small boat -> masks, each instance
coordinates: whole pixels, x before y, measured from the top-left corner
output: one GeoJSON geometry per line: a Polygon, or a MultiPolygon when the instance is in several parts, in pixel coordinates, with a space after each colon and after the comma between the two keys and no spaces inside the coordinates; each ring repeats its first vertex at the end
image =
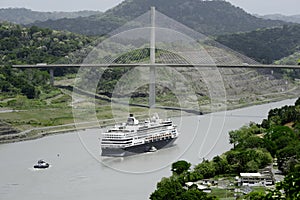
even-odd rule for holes
{"type": "Polygon", "coordinates": [[[43,160],[38,160],[38,163],[34,165],[34,168],[43,169],[48,168],[50,166],[49,163],[48,163],[43,160]]]}
{"type": "Polygon", "coordinates": [[[153,152],[157,151],[157,150],[153,145],[149,150],[149,152],[153,152]]]}

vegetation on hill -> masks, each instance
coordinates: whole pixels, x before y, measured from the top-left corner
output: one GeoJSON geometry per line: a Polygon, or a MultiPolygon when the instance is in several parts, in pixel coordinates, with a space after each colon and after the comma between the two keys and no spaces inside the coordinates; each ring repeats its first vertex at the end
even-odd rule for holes
{"type": "Polygon", "coordinates": [[[286,25],[282,27],[273,28],[269,29],[262,29],[250,32],[244,33],[235,33],[237,34],[219,36],[216,40],[226,46],[260,62],[268,64],[275,62],[275,61],[290,55],[295,52],[300,51],[300,25],[286,25]]]}
{"type": "Polygon", "coordinates": [[[32,25],[46,28],[50,28],[56,30],[62,30],[87,35],[104,35],[114,30],[127,22],[126,21],[125,19],[109,15],[104,15],[100,14],[102,15],[95,15],[88,17],[81,17],[73,19],[69,19],[65,18],[56,20],[48,20],[44,22],[36,22],[29,25],[32,25]]]}
{"type": "Polygon", "coordinates": [[[97,11],[87,11],[87,10],[75,12],[43,12],[33,11],[29,9],[21,8],[3,8],[1,9],[0,10],[0,21],[6,21],[18,24],[28,24],[32,23],[36,21],[40,21],[55,20],[65,18],[87,17],[93,15],[100,14],[103,12],[97,11]]]}
{"type": "MultiPolygon", "coordinates": [[[[184,188],[186,182],[194,182],[203,179],[212,178],[216,176],[237,175],[241,172],[255,172],[272,163],[272,157],[278,159],[278,167],[286,176],[283,182],[277,185],[276,189],[268,192],[268,194],[253,192],[246,197],[249,199],[260,199],[265,200],[272,199],[284,195],[286,199],[297,199],[300,194],[299,190],[300,172],[300,97],[296,102],[294,106],[283,106],[285,107],[270,110],[267,118],[260,124],[251,123],[249,126],[245,126],[238,130],[229,132],[230,142],[234,147],[229,151],[220,156],[214,157],[211,161],[205,160],[201,163],[197,165],[190,171],[191,164],[184,161],[179,161],[172,164],[173,175],[168,178],[163,178],[157,185],[157,189],[151,194],[150,199],[163,199],[167,196],[171,196],[175,194],[188,191],[194,192],[193,186],[187,190],[184,188]],[[176,185],[176,187],[170,187],[170,185],[176,185]]],[[[208,199],[214,197],[204,197],[201,199],[208,199]]]]}
{"type": "Polygon", "coordinates": [[[247,13],[241,9],[230,4],[229,2],[216,0],[210,1],[193,0],[183,1],[178,0],[168,1],[164,1],[154,0],[150,1],[146,0],[126,0],[114,8],[107,11],[102,15],[98,15],[73,19],[49,20],[45,22],[35,23],[33,24],[42,27],[46,27],[58,30],[67,30],[81,34],[92,35],[102,35],[114,30],[126,22],[131,20],[149,11],[151,6],[155,6],[158,11],[195,30],[205,34],[214,35],[219,35],[229,33],[241,32],[255,30],[259,28],[281,26],[286,22],[261,19],[247,13]]]}
{"type": "Polygon", "coordinates": [[[256,16],[264,19],[279,20],[283,21],[296,23],[300,23],[300,15],[293,15],[287,16],[280,14],[269,14],[271,15],[258,16],[256,16]]]}
{"type": "MultiPolygon", "coordinates": [[[[54,63],[59,60],[60,64],[69,60],[69,53],[81,49],[91,43],[93,39],[83,36],[67,32],[54,31],[49,29],[44,29],[33,26],[29,28],[22,27],[22,26],[4,22],[5,23],[0,23],[0,66],[0,86],[1,98],[16,97],[16,95],[23,95],[30,99],[39,99],[41,94],[45,93],[49,93],[52,91],[57,91],[57,89],[48,86],[49,76],[47,71],[35,70],[23,70],[12,69],[10,65],[18,64],[54,63]]],[[[58,75],[62,75],[68,72],[74,72],[74,70],[57,70],[54,72],[58,75]]],[[[13,106],[12,102],[7,101],[0,106],[13,106]]],[[[76,57],[79,61],[84,58],[76,57]]]]}
{"type": "MultiPolygon", "coordinates": [[[[64,32],[41,28],[34,26],[27,28],[18,25],[2,22],[4,23],[0,23],[0,65],[9,64],[25,64],[48,63],[53,63],[59,60],[59,59],[66,58],[70,52],[72,52],[82,48],[93,41],[91,38],[84,36],[68,32],[64,32]]],[[[60,62],[64,62],[61,59],[60,62]]]]}
{"type": "Polygon", "coordinates": [[[0,68],[0,86],[1,96],[14,96],[17,94],[22,94],[26,96],[30,99],[38,98],[40,94],[42,89],[47,89],[42,86],[46,86],[49,79],[49,76],[47,72],[43,71],[35,70],[17,71],[8,66],[5,66],[0,68]]]}
{"type": "Polygon", "coordinates": [[[157,10],[177,21],[182,23],[195,30],[205,34],[212,34],[216,35],[241,31],[245,31],[254,30],[258,28],[282,25],[282,22],[269,20],[265,21],[250,15],[240,8],[234,6],[228,2],[216,0],[210,1],[193,0],[185,1],[176,0],[172,1],[163,1],[156,0],[152,1],[142,0],[135,0],[133,1],[124,1],[119,5],[107,11],[106,13],[121,17],[127,16],[128,19],[132,19],[148,11],[151,6],[155,6],[157,10]]]}

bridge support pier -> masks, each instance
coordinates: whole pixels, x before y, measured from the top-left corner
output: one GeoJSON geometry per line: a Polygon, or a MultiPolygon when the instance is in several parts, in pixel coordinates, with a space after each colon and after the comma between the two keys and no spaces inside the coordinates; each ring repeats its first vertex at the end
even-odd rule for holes
{"type": "Polygon", "coordinates": [[[54,86],[54,68],[49,68],[50,78],[50,85],[53,86],[54,86]]]}
{"type": "Polygon", "coordinates": [[[151,66],[150,69],[150,75],[149,96],[149,108],[153,108],[155,107],[156,99],[155,81],[156,77],[156,71],[155,66],[151,66]]]}

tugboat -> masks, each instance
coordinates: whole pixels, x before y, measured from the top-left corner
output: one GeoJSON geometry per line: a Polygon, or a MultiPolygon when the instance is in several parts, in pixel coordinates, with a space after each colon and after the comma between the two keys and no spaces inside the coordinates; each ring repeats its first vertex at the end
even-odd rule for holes
{"type": "Polygon", "coordinates": [[[34,168],[40,169],[44,169],[49,167],[50,166],[49,163],[48,163],[43,160],[38,160],[37,164],[34,165],[34,168]]]}

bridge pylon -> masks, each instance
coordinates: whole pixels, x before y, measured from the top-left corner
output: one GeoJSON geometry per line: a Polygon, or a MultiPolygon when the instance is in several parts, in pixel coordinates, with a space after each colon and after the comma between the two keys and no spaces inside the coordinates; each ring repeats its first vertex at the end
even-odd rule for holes
{"type": "Polygon", "coordinates": [[[156,75],[155,56],[155,7],[151,7],[151,25],[150,44],[150,68],[149,87],[149,108],[155,108],[156,100],[156,94],[155,85],[156,75]]]}

